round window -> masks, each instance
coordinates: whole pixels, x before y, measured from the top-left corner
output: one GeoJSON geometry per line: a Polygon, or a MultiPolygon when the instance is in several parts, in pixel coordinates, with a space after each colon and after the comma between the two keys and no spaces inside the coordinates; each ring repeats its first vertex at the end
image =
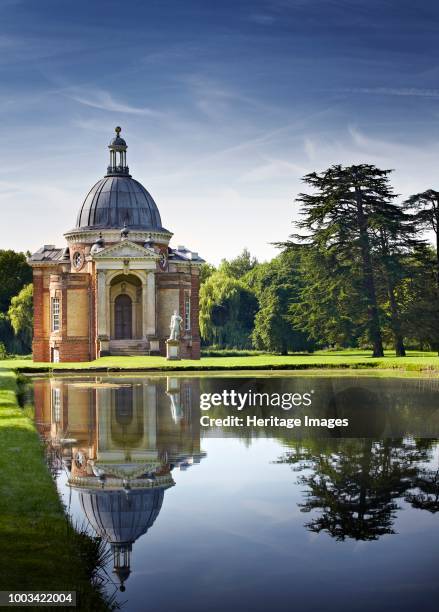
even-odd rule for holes
{"type": "Polygon", "coordinates": [[[83,257],[81,253],[79,252],[75,252],[73,255],[73,264],[76,269],[80,269],[82,267],[83,261],[83,257]]]}

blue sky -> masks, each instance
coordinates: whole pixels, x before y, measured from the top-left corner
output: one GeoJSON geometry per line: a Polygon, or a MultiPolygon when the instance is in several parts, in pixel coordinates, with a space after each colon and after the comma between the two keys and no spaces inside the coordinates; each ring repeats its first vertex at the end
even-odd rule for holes
{"type": "Polygon", "coordinates": [[[160,209],[164,225],[174,232],[173,244],[185,244],[212,262],[238,254],[245,245],[262,260],[278,252],[268,243],[287,238],[297,209],[293,198],[303,188],[300,179],[308,171],[321,170],[334,163],[372,162],[383,168],[394,168],[393,184],[402,197],[430,187],[439,188],[439,3],[428,0],[224,0],[126,0],[122,1],[0,0],[0,121],[1,129],[0,192],[2,225],[0,248],[36,249],[42,244],[64,245],[63,232],[74,227],[77,211],[90,187],[106,172],[108,143],[115,125],[121,125],[128,144],[128,162],[133,175],[151,192],[160,209]]]}

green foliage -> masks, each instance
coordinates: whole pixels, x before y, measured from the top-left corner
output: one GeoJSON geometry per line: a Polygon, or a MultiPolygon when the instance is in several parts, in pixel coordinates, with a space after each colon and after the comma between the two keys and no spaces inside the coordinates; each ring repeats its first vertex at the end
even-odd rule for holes
{"type": "Polygon", "coordinates": [[[9,308],[12,297],[17,295],[24,286],[32,281],[32,271],[26,260],[26,255],[20,252],[16,252],[12,250],[0,250],[0,312],[6,312],[9,308]]]}
{"type": "Polygon", "coordinates": [[[268,263],[258,265],[244,277],[259,299],[259,309],[256,315],[252,338],[255,348],[268,351],[286,354],[290,351],[300,351],[312,349],[312,345],[306,340],[306,335],[294,327],[290,312],[291,306],[299,299],[301,279],[298,271],[299,257],[297,252],[284,252],[268,263]]]}
{"type": "Polygon", "coordinates": [[[14,331],[12,327],[11,323],[7,314],[0,312],[0,341],[7,349],[10,353],[14,352],[14,346],[15,348],[14,339],[14,331]]]}
{"type": "Polygon", "coordinates": [[[419,229],[423,230],[434,231],[437,237],[439,233],[439,191],[429,189],[424,192],[413,195],[405,201],[404,206],[410,211],[414,212],[414,221],[417,225],[419,229]]]}
{"type": "Polygon", "coordinates": [[[216,269],[213,265],[206,262],[206,263],[202,264],[200,268],[200,284],[202,284],[214,273],[216,269]]]}
{"type": "Polygon", "coordinates": [[[402,324],[409,344],[423,349],[428,347],[433,350],[439,350],[439,314],[438,307],[439,299],[436,281],[436,254],[430,247],[416,251],[406,262],[406,273],[399,285],[398,292],[398,298],[400,305],[402,324]]]}
{"type": "Polygon", "coordinates": [[[216,344],[226,348],[251,348],[250,336],[257,308],[257,300],[254,294],[241,280],[227,276],[223,271],[215,271],[200,287],[200,330],[203,341],[208,345],[216,344]]]}
{"type": "Polygon", "coordinates": [[[0,360],[3,360],[7,358],[7,353],[6,348],[3,342],[0,342],[0,360]]]}
{"type": "Polygon", "coordinates": [[[361,294],[361,278],[357,269],[353,266],[340,262],[333,252],[317,248],[300,247],[301,253],[298,270],[301,277],[301,283],[300,294],[290,310],[293,323],[320,347],[354,347],[358,345],[359,338],[364,334],[366,322],[361,294]]]}
{"type": "Polygon", "coordinates": [[[228,276],[238,279],[243,277],[258,265],[257,259],[251,255],[247,248],[244,248],[241,254],[231,260],[223,259],[220,265],[219,270],[228,276]]]}
{"type": "MultiPolygon", "coordinates": [[[[315,191],[300,194],[296,200],[302,205],[302,220],[297,223],[298,229],[305,233],[293,235],[294,242],[287,246],[304,243],[321,256],[315,257],[315,263],[324,265],[319,275],[328,281],[322,289],[328,289],[331,298],[316,302],[310,295],[306,305],[312,307],[314,316],[321,321],[330,314],[328,306],[332,300],[334,306],[348,306],[348,318],[344,316],[340,327],[334,320],[335,325],[345,336],[347,325],[357,327],[365,326],[363,333],[372,346],[374,356],[383,356],[382,324],[377,292],[378,280],[383,278],[390,305],[390,325],[394,336],[397,353],[403,356],[404,348],[397,302],[395,298],[395,281],[393,269],[403,243],[408,246],[409,238],[402,240],[408,233],[405,214],[399,207],[393,204],[394,194],[388,178],[390,172],[368,164],[348,166],[335,165],[320,174],[314,172],[305,176],[304,181],[315,191]],[[354,296],[354,314],[344,298],[345,291],[348,298],[354,296]],[[345,274],[345,280],[338,273],[341,269],[345,274]],[[322,312],[318,313],[319,304],[323,304],[322,312]],[[376,260],[381,264],[377,272],[376,260]]],[[[315,288],[316,274],[311,267],[305,277],[310,276],[315,288]]],[[[338,316],[340,309],[335,309],[331,318],[338,316]]]]}
{"type": "Polygon", "coordinates": [[[11,324],[17,337],[20,339],[25,350],[30,350],[32,345],[33,319],[33,285],[30,283],[21,290],[18,295],[12,298],[8,313],[11,324]]]}
{"type": "Polygon", "coordinates": [[[0,250],[0,341],[5,347],[8,353],[20,353],[29,351],[31,345],[32,329],[30,332],[22,330],[19,335],[15,335],[12,323],[8,314],[8,310],[14,297],[18,295],[25,285],[32,282],[32,271],[26,261],[26,255],[23,253],[18,253],[11,250],[0,250]]]}

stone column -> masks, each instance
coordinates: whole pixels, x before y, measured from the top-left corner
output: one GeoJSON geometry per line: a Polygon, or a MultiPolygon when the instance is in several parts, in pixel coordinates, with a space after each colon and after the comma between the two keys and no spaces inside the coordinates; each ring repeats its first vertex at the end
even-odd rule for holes
{"type": "Polygon", "coordinates": [[[109,354],[109,328],[108,295],[108,289],[106,283],[106,270],[97,270],[97,280],[96,301],[97,323],[98,355],[101,357],[109,354]]]}
{"type": "Polygon", "coordinates": [[[147,273],[147,280],[143,287],[144,320],[144,336],[155,336],[156,332],[156,299],[155,278],[155,274],[152,270],[147,273]]]}
{"type": "Polygon", "coordinates": [[[143,277],[142,274],[142,308],[141,306],[142,312],[142,335],[145,340],[148,334],[147,308],[148,299],[148,295],[147,276],[143,277]]]}
{"type": "Polygon", "coordinates": [[[106,270],[97,270],[97,319],[98,317],[97,326],[98,337],[108,337],[107,313],[106,296],[106,270]]]}

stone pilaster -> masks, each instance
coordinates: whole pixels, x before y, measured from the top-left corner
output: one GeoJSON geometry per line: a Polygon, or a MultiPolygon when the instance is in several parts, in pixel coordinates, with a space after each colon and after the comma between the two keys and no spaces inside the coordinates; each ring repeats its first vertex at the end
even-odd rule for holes
{"type": "Polygon", "coordinates": [[[156,298],[155,275],[154,271],[148,271],[147,278],[146,287],[144,286],[143,292],[144,306],[144,310],[146,326],[145,333],[149,336],[156,336],[156,298]]]}
{"type": "Polygon", "coordinates": [[[106,292],[106,270],[98,270],[97,273],[97,329],[98,337],[107,337],[108,335],[107,315],[106,292]]]}

